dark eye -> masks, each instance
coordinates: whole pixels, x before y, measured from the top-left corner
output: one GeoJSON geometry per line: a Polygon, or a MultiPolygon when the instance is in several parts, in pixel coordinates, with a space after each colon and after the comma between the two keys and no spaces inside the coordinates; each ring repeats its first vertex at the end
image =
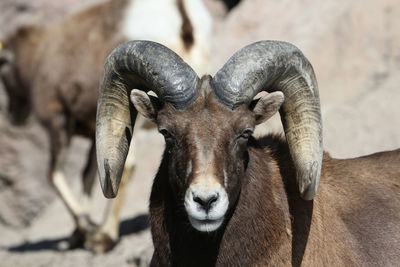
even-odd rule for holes
{"type": "Polygon", "coordinates": [[[248,139],[253,133],[253,129],[250,128],[246,128],[248,129],[244,130],[240,136],[241,138],[248,139]]]}
{"type": "Polygon", "coordinates": [[[169,131],[164,128],[160,128],[162,129],[159,129],[159,131],[164,137],[165,138],[167,139],[172,137],[172,135],[168,132],[169,131]]]}

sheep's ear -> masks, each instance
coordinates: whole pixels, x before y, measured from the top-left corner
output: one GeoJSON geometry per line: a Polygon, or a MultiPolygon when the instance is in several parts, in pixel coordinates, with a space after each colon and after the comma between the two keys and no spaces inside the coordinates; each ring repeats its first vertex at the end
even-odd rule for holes
{"type": "Polygon", "coordinates": [[[154,122],[156,122],[157,113],[161,105],[159,99],[156,97],[149,95],[145,92],[140,90],[135,89],[131,91],[131,93],[130,97],[131,101],[139,113],[143,116],[149,119],[154,122]]]}
{"type": "Polygon", "coordinates": [[[284,96],[282,92],[276,92],[268,93],[260,98],[252,101],[250,105],[250,107],[255,115],[256,123],[257,124],[264,122],[274,115],[277,112],[284,101],[284,96]]]}

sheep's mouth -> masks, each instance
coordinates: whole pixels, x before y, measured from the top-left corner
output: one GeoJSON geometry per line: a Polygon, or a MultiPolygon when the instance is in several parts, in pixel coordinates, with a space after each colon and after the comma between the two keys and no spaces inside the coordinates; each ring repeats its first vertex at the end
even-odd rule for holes
{"type": "Polygon", "coordinates": [[[220,217],[222,218],[214,219],[197,219],[190,216],[189,215],[189,220],[192,226],[197,230],[201,232],[212,232],[217,230],[222,224],[224,220],[224,216],[220,217]]]}

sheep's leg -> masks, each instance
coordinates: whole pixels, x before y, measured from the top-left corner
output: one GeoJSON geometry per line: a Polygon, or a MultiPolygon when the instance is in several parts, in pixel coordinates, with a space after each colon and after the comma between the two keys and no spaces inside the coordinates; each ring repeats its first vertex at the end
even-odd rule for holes
{"type": "Polygon", "coordinates": [[[51,161],[49,173],[49,178],[50,182],[53,186],[70,213],[76,225],[76,229],[70,238],[69,242],[70,248],[78,247],[82,245],[85,239],[85,233],[94,229],[94,225],[90,220],[87,211],[84,206],[82,206],[73,193],[65,179],[63,167],[64,168],[68,151],[68,147],[70,140],[68,133],[64,129],[64,121],[61,116],[54,116],[50,132],[51,148],[51,161]]]}
{"type": "Polygon", "coordinates": [[[87,163],[82,176],[83,191],[82,200],[81,202],[83,207],[88,211],[89,209],[89,204],[93,188],[93,187],[97,172],[96,154],[95,151],[95,140],[92,140],[92,144],[88,155],[87,163]]]}
{"type": "Polygon", "coordinates": [[[31,99],[29,87],[28,89],[22,81],[22,80],[15,61],[15,54],[9,50],[6,49],[2,50],[0,48],[0,78],[3,83],[8,96],[8,110],[11,117],[13,123],[20,124],[24,122],[31,113],[31,105],[29,100],[31,99]]]}
{"type": "Polygon", "coordinates": [[[85,209],[81,206],[73,194],[70,188],[65,180],[64,173],[61,166],[62,166],[61,161],[63,164],[66,152],[67,151],[62,151],[59,155],[57,159],[57,163],[54,169],[50,170],[50,175],[49,173],[50,180],[52,184],[55,188],[58,194],[61,198],[64,203],[71,214],[74,220],[77,225],[79,224],[79,219],[85,213],[85,209]]]}
{"type": "Polygon", "coordinates": [[[130,149],[127,160],[125,164],[123,173],[117,197],[115,199],[109,200],[103,221],[94,234],[90,236],[85,245],[96,252],[104,252],[110,250],[116,242],[118,240],[119,234],[120,217],[122,208],[124,203],[126,194],[127,186],[133,175],[135,168],[135,163],[133,159],[133,154],[130,149]]]}
{"type": "Polygon", "coordinates": [[[49,176],[50,182],[54,187],[64,203],[71,214],[76,224],[79,225],[79,218],[86,214],[85,210],[80,204],[75,197],[67,183],[65,179],[63,168],[65,164],[68,149],[69,140],[66,133],[61,133],[56,135],[52,133],[51,140],[52,138],[51,164],[49,172],[49,176]]]}
{"type": "Polygon", "coordinates": [[[69,238],[69,248],[71,249],[79,247],[82,247],[86,239],[86,235],[91,232],[93,232],[96,226],[90,219],[86,208],[78,202],[75,196],[72,192],[66,181],[65,182],[64,173],[60,170],[56,169],[53,176],[53,184],[57,192],[60,196],[70,213],[75,223],[76,228],[69,238]]]}

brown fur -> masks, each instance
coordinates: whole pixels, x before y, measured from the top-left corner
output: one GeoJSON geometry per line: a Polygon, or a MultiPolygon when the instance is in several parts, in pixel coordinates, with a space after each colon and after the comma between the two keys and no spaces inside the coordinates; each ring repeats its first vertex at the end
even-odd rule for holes
{"type": "Polygon", "coordinates": [[[325,152],[323,159],[323,166],[319,191],[314,201],[305,201],[300,198],[295,180],[295,173],[286,142],[277,137],[269,136],[258,139],[250,137],[247,143],[237,150],[233,150],[237,141],[233,141],[246,124],[255,126],[251,110],[244,106],[232,111],[217,102],[208,83],[209,78],[203,78],[202,93],[196,102],[183,111],[176,111],[168,103],[159,110],[156,120],[160,128],[168,130],[164,156],[154,182],[150,200],[150,221],[155,249],[151,266],[301,266],[395,266],[400,260],[400,150],[380,153],[355,159],[343,160],[333,159],[325,152]],[[230,176],[227,190],[230,203],[224,224],[217,231],[209,233],[198,232],[189,223],[183,203],[184,193],[198,170],[196,165],[198,148],[208,155],[214,155],[214,161],[209,163],[215,168],[214,175],[221,179],[221,168],[226,167],[230,176]],[[193,163],[193,172],[187,175],[187,163],[190,159],[193,163]]]}
{"type": "Polygon", "coordinates": [[[52,129],[55,120],[62,120],[65,128],[68,121],[72,131],[90,136],[94,136],[94,126],[98,89],[98,83],[103,63],[106,57],[116,45],[124,41],[121,36],[115,36],[123,10],[126,0],[120,0],[94,6],[75,15],[52,27],[44,28],[29,27],[19,30],[13,38],[5,44],[5,50],[11,50],[15,56],[15,66],[20,73],[21,83],[25,85],[27,97],[32,96],[33,111],[40,121],[52,129]]]}

